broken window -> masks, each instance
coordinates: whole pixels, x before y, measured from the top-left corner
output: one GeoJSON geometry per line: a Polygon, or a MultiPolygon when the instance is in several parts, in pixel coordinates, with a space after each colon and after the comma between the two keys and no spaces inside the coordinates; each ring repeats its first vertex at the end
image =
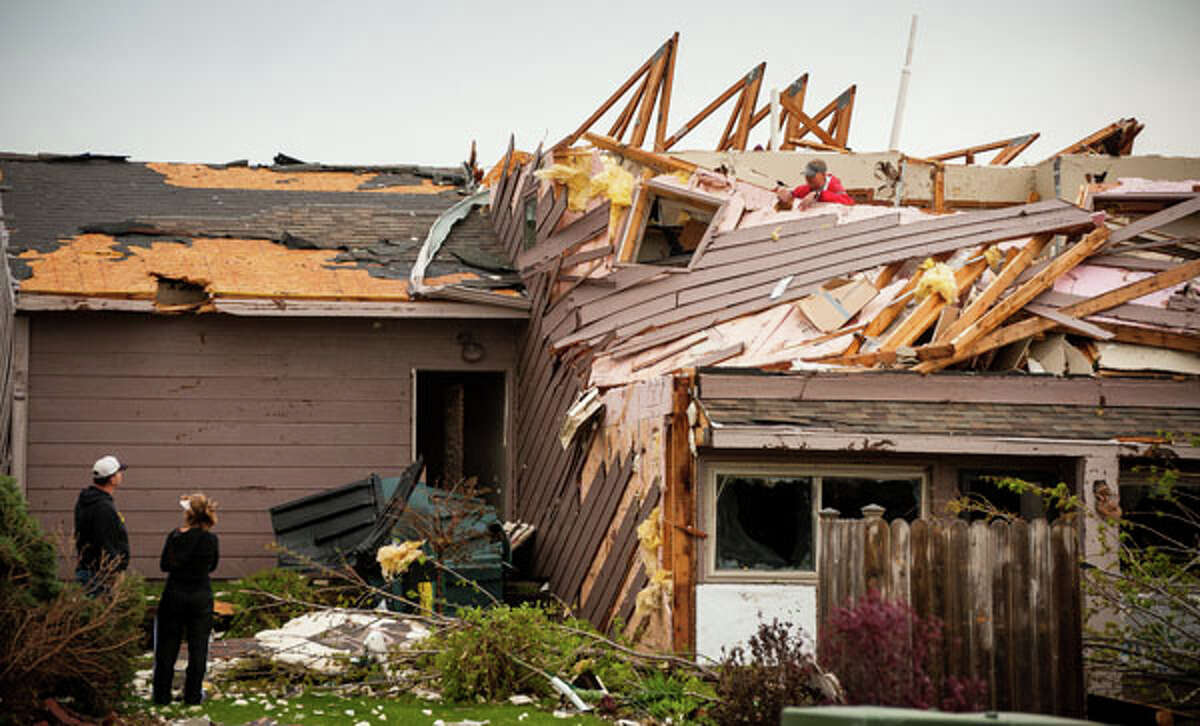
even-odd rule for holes
{"type": "Polygon", "coordinates": [[[690,264],[695,253],[702,245],[703,240],[714,232],[713,226],[725,199],[701,192],[690,190],[651,180],[644,184],[638,193],[646,198],[635,203],[629,229],[633,233],[626,243],[627,253],[622,255],[622,261],[685,267],[690,264]]]}
{"type": "Polygon", "coordinates": [[[708,541],[707,574],[716,579],[729,576],[741,579],[766,576],[772,579],[790,574],[812,576],[817,558],[817,512],[824,507],[835,507],[845,518],[861,518],[861,508],[874,503],[885,508],[885,520],[919,518],[922,513],[926,477],[920,469],[848,469],[835,467],[743,466],[718,464],[709,469],[705,502],[708,530],[716,534],[708,541]]]}
{"type": "Polygon", "coordinates": [[[1120,475],[1119,505],[1123,518],[1129,522],[1127,542],[1129,546],[1144,549],[1151,547],[1173,559],[1185,561],[1200,550],[1200,530],[1196,523],[1200,515],[1200,465],[1193,461],[1175,460],[1165,467],[1161,461],[1143,459],[1123,464],[1120,475]]]}
{"type": "MultiPolygon", "coordinates": [[[[1048,511],[1043,499],[1034,492],[1019,493],[998,483],[1003,477],[1011,477],[1023,480],[1044,488],[1052,488],[1063,480],[1058,471],[1050,470],[972,469],[961,469],[958,474],[960,494],[979,507],[996,509],[1002,512],[1016,515],[1025,520],[1044,517],[1052,521],[1057,515],[1056,511],[1048,511]]],[[[974,507],[961,513],[960,517],[972,521],[987,518],[987,513],[974,507]]]]}

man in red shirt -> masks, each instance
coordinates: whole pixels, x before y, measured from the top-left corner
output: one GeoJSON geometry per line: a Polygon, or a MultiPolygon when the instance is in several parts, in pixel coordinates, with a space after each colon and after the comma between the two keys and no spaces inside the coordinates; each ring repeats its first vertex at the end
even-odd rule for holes
{"type": "Polygon", "coordinates": [[[801,199],[797,209],[807,209],[816,201],[837,203],[847,205],[854,205],[853,199],[846,193],[842,184],[834,175],[827,173],[827,168],[824,162],[818,159],[809,162],[805,168],[806,183],[790,190],[781,185],[775,190],[781,203],[790,205],[793,199],[801,199]]]}

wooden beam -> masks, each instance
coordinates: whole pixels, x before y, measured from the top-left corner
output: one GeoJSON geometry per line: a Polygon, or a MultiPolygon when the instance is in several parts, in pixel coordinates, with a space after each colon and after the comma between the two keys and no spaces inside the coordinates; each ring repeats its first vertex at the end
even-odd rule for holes
{"type": "Polygon", "coordinates": [[[641,78],[645,75],[671,42],[670,38],[653,54],[590,116],[572,133],[565,137],[553,146],[549,151],[557,151],[571,146],[602,116],[641,78]]]}
{"type": "MultiPolygon", "coordinates": [[[[940,293],[934,292],[921,301],[900,325],[880,344],[879,351],[896,351],[903,346],[909,346],[937,321],[939,315],[948,302],[940,293]]],[[[956,293],[961,297],[987,268],[987,259],[980,259],[964,266],[955,272],[956,293]]],[[[979,248],[978,254],[982,254],[985,248],[979,248]]]]}
{"type": "Polygon", "coordinates": [[[641,105],[630,141],[631,146],[640,148],[643,144],[647,135],[654,106],[658,99],[669,58],[670,49],[673,44],[673,38],[663,46],[648,72],[647,92],[643,97],[641,105]]]}
{"type": "Polygon", "coordinates": [[[642,82],[622,112],[614,122],[613,126],[610,128],[609,135],[618,141],[622,140],[634,115],[636,109],[646,91],[649,79],[648,75],[643,77],[642,82]]]}
{"type": "Polygon", "coordinates": [[[746,99],[744,93],[739,95],[717,145],[717,150],[726,150],[731,142],[734,129],[740,116],[741,110],[746,99]]]}
{"type": "Polygon", "coordinates": [[[958,320],[947,329],[943,335],[934,337],[935,342],[946,342],[952,340],[980,317],[1038,256],[1052,238],[1051,233],[1033,236],[1014,258],[1009,260],[1002,270],[983,292],[960,313],[958,320]]]}
{"type": "Polygon", "coordinates": [[[735,82],[706,106],[669,138],[665,140],[662,151],[666,151],[670,149],[688,133],[711,115],[717,109],[726,103],[729,99],[747,84],[749,73],[735,82]]]}
{"type": "Polygon", "coordinates": [[[804,131],[794,134],[789,133],[787,138],[794,143],[793,139],[797,142],[806,132],[812,132],[822,142],[836,148],[845,148],[835,138],[819,126],[819,122],[807,115],[795,101],[789,98],[781,97],[781,106],[788,111],[789,119],[804,127],[804,131]]]}
{"type": "MultiPolygon", "coordinates": [[[[797,108],[803,109],[808,79],[807,72],[791,85],[781,96],[781,107],[784,96],[792,101],[797,108]]],[[[783,136],[784,140],[781,144],[781,149],[786,150],[795,147],[786,141],[793,137],[799,138],[799,119],[793,117],[785,107],[784,112],[787,118],[783,136]]]]}
{"type": "Polygon", "coordinates": [[[848,137],[856,93],[856,86],[852,86],[837,99],[837,110],[834,116],[833,126],[837,145],[846,148],[848,143],[848,137]]]}
{"type": "MultiPolygon", "coordinates": [[[[752,130],[765,118],[769,115],[770,109],[770,98],[758,111],[753,114],[750,123],[750,129],[752,130]]],[[[790,86],[787,90],[780,93],[781,98],[786,94],[791,95],[801,81],[807,82],[807,73],[790,86]]],[[[785,121],[788,117],[788,112],[781,107],[781,116],[779,121],[785,121]]],[[[800,104],[802,107],[802,102],[803,88],[800,88],[801,99],[800,104]]]]}
{"type": "Polygon", "coordinates": [[[1112,232],[1108,246],[1111,247],[1170,222],[1189,216],[1200,211],[1200,195],[1186,201],[1180,202],[1154,213],[1141,218],[1134,222],[1112,232]]]}
{"type": "Polygon", "coordinates": [[[1003,149],[988,164],[993,165],[1006,165],[1040,136],[1040,131],[1025,135],[1003,140],[976,145],[928,157],[932,161],[948,161],[965,156],[967,165],[972,163],[974,155],[999,149],[1003,149]]]}
{"type": "Polygon", "coordinates": [[[694,627],[695,619],[694,596],[694,539],[687,534],[688,528],[696,529],[694,463],[690,448],[690,427],[687,414],[694,378],[691,373],[673,377],[672,408],[667,434],[667,446],[666,479],[664,483],[663,541],[664,565],[672,574],[671,642],[673,650],[678,653],[691,653],[694,649],[694,627]]]}
{"type": "MultiPolygon", "coordinates": [[[[1200,260],[1195,260],[1072,305],[1061,308],[1060,313],[1076,317],[1085,317],[1189,280],[1200,275],[1200,260]]],[[[974,356],[1045,331],[1057,326],[1056,322],[1038,316],[996,330],[985,337],[981,338],[965,349],[955,346],[953,356],[920,364],[914,368],[917,372],[928,373],[974,356]]]]}
{"type": "Polygon", "coordinates": [[[583,135],[586,140],[597,147],[619,155],[663,173],[685,172],[690,174],[697,169],[697,165],[678,158],[655,152],[645,150],[621,143],[609,137],[588,132],[583,135]]]}
{"type": "Polygon", "coordinates": [[[666,70],[663,77],[659,103],[659,112],[656,125],[654,151],[665,151],[664,141],[668,125],[669,113],[673,89],[673,80],[678,49],[679,32],[675,32],[672,37],[670,50],[666,70]]]}
{"type": "Polygon", "coordinates": [[[751,127],[751,118],[759,95],[765,72],[766,63],[764,61],[754,68],[748,77],[746,85],[743,91],[743,100],[741,104],[741,112],[732,143],[733,148],[741,151],[745,151],[751,127]]]}
{"type": "Polygon", "coordinates": [[[1160,330],[1104,321],[1097,321],[1095,325],[1111,334],[1111,339],[1119,342],[1149,346],[1195,353],[1200,353],[1200,335],[1180,333],[1160,330]]]}
{"type": "Polygon", "coordinates": [[[1003,149],[991,160],[990,165],[1007,165],[1041,136],[1039,131],[1022,137],[1018,137],[1010,140],[1008,146],[1003,149]]]}
{"type": "Polygon", "coordinates": [[[998,327],[1014,313],[1052,285],[1057,278],[1073,268],[1105,244],[1109,236],[1107,228],[1101,227],[1096,229],[1055,259],[1034,277],[1020,286],[976,321],[955,336],[951,341],[956,351],[969,348],[972,343],[998,327]]]}
{"type": "Polygon", "coordinates": [[[1084,335],[1100,340],[1109,340],[1114,337],[1112,333],[1091,323],[1060,313],[1058,309],[1051,306],[1030,303],[1025,306],[1025,310],[1036,315],[1053,321],[1061,327],[1076,333],[1084,335]]]}

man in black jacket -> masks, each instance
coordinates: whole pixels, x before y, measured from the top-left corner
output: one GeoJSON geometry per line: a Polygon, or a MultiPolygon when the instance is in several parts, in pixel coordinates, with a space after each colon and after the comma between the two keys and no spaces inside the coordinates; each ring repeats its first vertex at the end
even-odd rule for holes
{"type": "Polygon", "coordinates": [[[93,484],[80,492],[74,509],[75,540],[77,555],[76,580],[93,596],[107,590],[111,583],[108,579],[127,569],[130,557],[129,541],[123,518],[115,507],[112,495],[123,481],[125,467],[115,456],[107,455],[96,461],[93,468],[93,484]]]}

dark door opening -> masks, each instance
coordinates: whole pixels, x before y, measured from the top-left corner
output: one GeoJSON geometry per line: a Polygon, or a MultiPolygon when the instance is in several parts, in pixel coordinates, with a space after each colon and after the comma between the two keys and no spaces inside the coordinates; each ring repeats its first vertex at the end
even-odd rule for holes
{"type": "Polygon", "coordinates": [[[503,488],[505,477],[504,429],[505,421],[505,374],[501,372],[416,371],[416,451],[424,457],[426,468],[426,481],[430,486],[452,488],[473,477],[487,502],[503,512],[503,488]]]}

